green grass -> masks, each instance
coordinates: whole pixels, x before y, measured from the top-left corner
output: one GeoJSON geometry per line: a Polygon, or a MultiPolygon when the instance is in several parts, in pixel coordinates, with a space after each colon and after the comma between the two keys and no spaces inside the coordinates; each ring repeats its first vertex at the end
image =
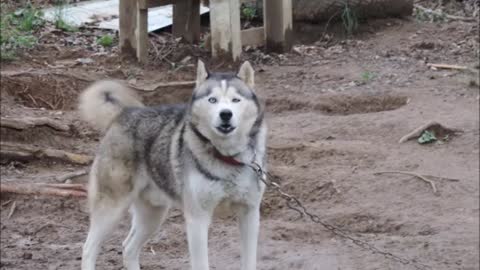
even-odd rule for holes
{"type": "Polygon", "coordinates": [[[375,78],[375,74],[372,72],[368,71],[364,71],[363,73],[362,71],[361,77],[363,82],[366,83],[374,79],[375,78]]]}
{"type": "Polygon", "coordinates": [[[432,12],[427,12],[423,10],[418,8],[414,8],[413,13],[414,18],[418,21],[427,22],[445,22],[447,19],[446,15],[440,11],[436,11],[432,10],[432,12]]]}
{"type": "Polygon", "coordinates": [[[54,24],[57,29],[67,32],[74,32],[78,31],[78,28],[76,27],[71,23],[70,23],[66,17],[65,4],[66,6],[66,0],[56,0],[55,3],[54,24]]]}
{"type": "Polygon", "coordinates": [[[346,32],[348,36],[349,36],[353,35],[358,28],[358,19],[355,11],[349,6],[348,2],[344,2],[344,7],[341,16],[342,21],[346,32]]]}
{"type": "Polygon", "coordinates": [[[45,24],[45,20],[43,19],[43,15],[44,15],[42,11],[31,7],[26,7],[28,8],[21,9],[14,12],[14,16],[21,17],[21,20],[18,20],[19,25],[18,26],[19,30],[22,31],[26,32],[27,31],[31,31],[37,29],[45,24]]]}
{"type": "Polygon", "coordinates": [[[11,13],[3,12],[4,8],[2,8],[0,23],[0,60],[5,61],[14,60],[21,50],[32,48],[37,43],[37,39],[34,35],[34,31],[35,31],[44,25],[45,21],[43,18],[43,13],[39,10],[30,5],[28,5],[24,8],[11,13]]]}
{"type": "Polygon", "coordinates": [[[246,20],[250,21],[256,18],[257,16],[257,11],[256,6],[244,4],[246,5],[242,5],[241,12],[241,17],[246,20]]]}
{"type": "Polygon", "coordinates": [[[114,41],[113,36],[109,35],[104,35],[97,39],[97,44],[98,44],[104,47],[110,47],[112,46],[114,41]]]}

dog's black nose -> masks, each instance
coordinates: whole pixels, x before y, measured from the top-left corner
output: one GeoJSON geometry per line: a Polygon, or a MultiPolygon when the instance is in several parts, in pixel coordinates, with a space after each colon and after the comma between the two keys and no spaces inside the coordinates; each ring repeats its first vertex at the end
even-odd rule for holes
{"type": "Polygon", "coordinates": [[[232,113],[230,110],[222,110],[220,113],[220,117],[224,122],[225,120],[225,122],[230,120],[231,119],[233,114],[232,113]]]}

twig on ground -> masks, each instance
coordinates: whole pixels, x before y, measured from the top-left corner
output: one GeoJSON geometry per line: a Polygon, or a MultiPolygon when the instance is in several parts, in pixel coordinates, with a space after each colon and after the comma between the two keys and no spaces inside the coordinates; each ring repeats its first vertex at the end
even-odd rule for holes
{"type": "Polygon", "coordinates": [[[321,40],[323,40],[327,34],[327,31],[331,21],[332,21],[332,19],[339,15],[340,15],[341,10],[340,10],[336,12],[327,20],[327,21],[325,25],[323,33],[321,37],[321,40]]]}
{"type": "Polygon", "coordinates": [[[156,44],[153,42],[154,41],[150,39],[150,43],[155,52],[154,62],[159,56],[160,54],[160,52],[157,48],[156,44]]]}
{"type": "Polygon", "coordinates": [[[16,129],[21,130],[28,129],[37,126],[46,126],[59,131],[69,131],[70,127],[60,122],[47,117],[0,117],[0,126],[8,128],[16,129]]]}
{"type": "Polygon", "coordinates": [[[48,195],[68,197],[86,197],[87,193],[86,188],[78,185],[73,186],[68,184],[63,187],[59,184],[43,184],[21,183],[10,184],[4,183],[0,183],[0,193],[12,193],[26,195],[48,195]]]}
{"type": "Polygon", "coordinates": [[[49,102],[39,97],[38,96],[38,100],[47,105],[50,109],[51,110],[56,110],[56,108],[49,102]]]}
{"type": "Polygon", "coordinates": [[[91,163],[93,161],[93,157],[88,155],[78,154],[69,152],[62,150],[45,148],[45,149],[28,145],[4,143],[2,142],[0,145],[1,149],[0,150],[1,157],[5,159],[20,160],[29,160],[41,158],[45,157],[57,159],[76,164],[86,165],[91,163]]]}
{"type": "Polygon", "coordinates": [[[7,219],[10,219],[14,212],[16,208],[16,201],[13,201],[12,205],[9,212],[7,219]]]}
{"type": "Polygon", "coordinates": [[[65,175],[56,176],[55,179],[58,182],[64,182],[70,179],[74,178],[88,174],[88,170],[86,169],[82,169],[82,170],[71,172],[64,174],[65,175]]]}
{"type": "Polygon", "coordinates": [[[130,84],[129,86],[134,89],[136,90],[143,91],[154,91],[160,88],[170,87],[189,86],[193,86],[195,85],[195,81],[176,81],[178,82],[155,83],[147,85],[142,86],[138,85],[134,85],[130,84]]]}
{"type": "Polygon", "coordinates": [[[0,205],[3,207],[7,205],[13,201],[11,200],[7,200],[7,201],[0,205]]]}
{"type": "Polygon", "coordinates": [[[28,93],[27,96],[31,99],[33,103],[36,107],[40,107],[35,99],[32,95],[28,93]]]}
{"type": "Polygon", "coordinates": [[[424,131],[434,126],[439,126],[454,133],[461,132],[459,129],[447,128],[439,123],[435,121],[431,121],[417,128],[411,132],[402,137],[399,141],[399,143],[403,143],[409,140],[420,137],[424,131]]]}
{"type": "Polygon", "coordinates": [[[437,193],[437,189],[435,184],[433,180],[429,179],[422,175],[416,173],[404,171],[383,171],[381,172],[375,172],[374,175],[387,174],[400,174],[414,176],[430,184],[433,190],[433,193],[437,193]]]}
{"type": "Polygon", "coordinates": [[[413,6],[417,9],[418,9],[427,14],[432,14],[438,16],[443,16],[448,19],[453,20],[457,20],[467,22],[475,22],[477,21],[475,17],[468,17],[458,16],[447,14],[443,12],[430,9],[417,4],[416,4],[413,6]]]}
{"type": "Polygon", "coordinates": [[[85,191],[85,185],[83,184],[69,184],[65,183],[61,184],[48,183],[44,184],[41,184],[46,187],[47,187],[63,189],[69,189],[85,191]]]}
{"type": "Polygon", "coordinates": [[[54,75],[68,77],[74,78],[85,82],[91,82],[97,80],[95,79],[82,77],[72,73],[68,73],[56,71],[49,70],[45,71],[44,70],[40,70],[26,69],[28,70],[18,71],[1,71],[0,74],[1,77],[12,77],[24,75],[32,75],[37,76],[54,75]]]}
{"type": "Polygon", "coordinates": [[[427,66],[433,68],[446,69],[461,70],[465,70],[470,69],[466,66],[455,65],[447,64],[442,64],[428,63],[427,66]]]}
{"type": "Polygon", "coordinates": [[[70,227],[59,224],[48,223],[46,224],[45,224],[41,226],[37,229],[31,233],[29,234],[31,235],[35,235],[44,229],[48,227],[58,227],[69,228],[70,230],[70,227]]]}

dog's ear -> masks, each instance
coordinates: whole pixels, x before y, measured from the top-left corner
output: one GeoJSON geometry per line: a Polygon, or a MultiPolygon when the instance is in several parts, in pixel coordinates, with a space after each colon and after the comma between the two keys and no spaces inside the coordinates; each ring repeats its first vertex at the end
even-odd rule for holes
{"type": "Polygon", "coordinates": [[[251,65],[248,61],[245,61],[241,66],[238,72],[237,76],[241,79],[252,89],[254,89],[254,71],[251,65]]]}
{"type": "Polygon", "coordinates": [[[197,87],[207,79],[209,75],[208,71],[206,68],[204,63],[200,60],[198,60],[197,68],[196,85],[197,87]]]}

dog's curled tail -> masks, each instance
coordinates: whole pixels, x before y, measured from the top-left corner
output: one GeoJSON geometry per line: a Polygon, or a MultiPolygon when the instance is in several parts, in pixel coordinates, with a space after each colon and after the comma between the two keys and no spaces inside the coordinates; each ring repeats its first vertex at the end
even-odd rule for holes
{"type": "Polygon", "coordinates": [[[101,131],[106,131],[112,122],[122,111],[126,107],[144,107],[138,95],[129,88],[118,82],[105,80],[96,82],[83,91],[80,96],[78,109],[82,118],[93,126],[101,131]]]}

